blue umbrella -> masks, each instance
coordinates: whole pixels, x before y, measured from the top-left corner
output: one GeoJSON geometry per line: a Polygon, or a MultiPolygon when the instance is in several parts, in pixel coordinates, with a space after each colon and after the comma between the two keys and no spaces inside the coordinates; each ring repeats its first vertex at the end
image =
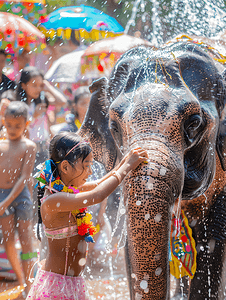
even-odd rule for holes
{"type": "Polygon", "coordinates": [[[52,39],[59,37],[70,40],[72,34],[74,34],[76,39],[78,40],[82,39],[94,41],[103,38],[116,36],[121,34],[124,32],[124,28],[112,17],[95,8],[83,5],[79,6],[75,6],[65,7],[60,8],[53,12],[48,15],[47,20],[40,25],[40,30],[48,37],[52,39]]]}

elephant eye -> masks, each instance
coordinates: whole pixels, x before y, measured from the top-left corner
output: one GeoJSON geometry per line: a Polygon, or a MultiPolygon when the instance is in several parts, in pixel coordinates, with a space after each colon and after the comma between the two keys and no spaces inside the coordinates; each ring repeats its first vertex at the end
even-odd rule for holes
{"type": "Polygon", "coordinates": [[[188,139],[192,139],[196,136],[197,132],[199,129],[202,123],[202,119],[200,115],[192,115],[189,119],[185,121],[184,128],[186,134],[188,138],[188,139]]]}
{"type": "Polygon", "coordinates": [[[114,132],[118,133],[119,132],[119,128],[118,127],[117,122],[113,121],[110,123],[110,130],[112,130],[114,132]]]}

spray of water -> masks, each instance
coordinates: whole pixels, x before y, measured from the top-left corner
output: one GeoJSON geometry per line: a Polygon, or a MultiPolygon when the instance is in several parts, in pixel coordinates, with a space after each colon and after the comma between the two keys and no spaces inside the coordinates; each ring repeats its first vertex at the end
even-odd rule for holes
{"type": "Polygon", "coordinates": [[[130,27],[135,27],[137,15],[141,13],[143,24],[145,21],[145,16],[144,11],[148,11],[148,6],[151,6],[152,10],[151,15],[151,26],[150,31],[146,38],[151,41],[153,45],[158,46],[162,44],[162,42],[174,36],[183,32],[189,34],[193,34],[202,36],[213,37],[225,29],[226,21],[226,13],[223,9],[225,5],[223,0],[187,0],[183,1],[179,0],[172,0],[169,8],[165,5],[160,5],[162,1],[156,0],[149,0],[149,3],[140,0],[136,0],[134,4],[131,16],[125,28],[125,33],[129,32],[130,27]]]}

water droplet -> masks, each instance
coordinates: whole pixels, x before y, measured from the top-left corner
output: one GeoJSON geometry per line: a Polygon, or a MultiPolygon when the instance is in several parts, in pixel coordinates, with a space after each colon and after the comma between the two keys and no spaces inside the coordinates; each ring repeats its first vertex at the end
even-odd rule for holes
{"type": "Polygon", "coordinates": [[[149,292],[149,288],[148,288],[144,290],[144,293],[148,293],[149,292]]]}
{"type": "Polygon", "coordinates": [[[153,180],[154,179],[150,178],[146,185],[146,188],[151,190],[152,188],[153,190],[153,180]]]}
{"type": "Polygon", "coordinates": [[[161,255],[162,254],[158,253],[154,255],[154,260],[156,261],[160,260],[161,256],[161,255]]]}
{"type": "Polygon", "coordinates": [[[120,212],[122,215],[126,213],[126,212],[125,208],[121,208],[123,209],[120,209],[120,212]]]}
{"type": "Polygon", "coordinates": [[[88,202],[86,199],[82,202],[85,204],[88,202]]]}
{"type": "Polygon", "coordinates": [[[143,289],[147,289],[148,287],[148,282],[146,280],[142,280],[140,283],[140,287],[143,289]]]}
{"type": "Polygon", "coordinates": [[[172,233],[172,237],[175,237],[177,232],[175,229],[172,233]]]}
{"type": "Polygon", "coordinates": [[[137,207],[138,206],[141,205],[141,201],[139,200],[137,201],[136,202],[137,207]]]}
{"type": "Polygon", "coordinates": [[[81,258],[78,263],[79,263],[80,266],[84,266],[86,263],[86,259],[85,258],[81,258]]]}
{"type": "Polygon", "coordinates": [[[190,225],[192,227],[194,227],[196,225],[197,221],[197,219],[196,219],[192,220],[192,221],[190,225]]]}
{"type": "Polygon", "coordinates": [[[5,171],[5,169],[3,169],[3,174],[5,171]]]}
{"type": "Polygon", "coordinates": [[[161,214],[157,214],[154,218],[155,222],[159,222],[161,219],[161,214]]]}
{"type": "Polygon", "coordinates": [[[135,300],[141,300],[142,299],[142,295],[138,293],[136,293],[135,296],[135,300]]]}
{"type": "Polygon", "coordinates": [[[60,207],[60,203],[58,202],[56,205],[56,207],[60,207]]]}
{"type": "Polygon", "coordinates": [[[149,275],[147,274],[144,275],[144,280],[148,281],[149,279],[149,275]]]}
{"type": "Polygon", "coordinates": [[[159,266],[155,271],[155,275],[158,276],[161,274],[162,270],[161,266],[160,268],[159,266]]]}
{"type": "Polygon", "coordinates": [[[150,218],[150,214],[146,214],[145,217],[146,221],[147,220],[150,218]]]}
{"type": "Polygon", "coordinates": [[[161,168],[159,172],[161,176],[164,176],[166,173],[166,168],[162,167],[161,168]]]}

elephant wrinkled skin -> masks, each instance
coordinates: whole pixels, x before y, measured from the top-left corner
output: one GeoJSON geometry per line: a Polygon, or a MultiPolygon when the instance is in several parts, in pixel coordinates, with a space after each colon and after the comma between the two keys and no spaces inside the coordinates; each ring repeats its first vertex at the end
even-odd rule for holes
{"type": "Polygon", "coordinates": [[[214,188],[222,177],[220,188],[224,189],[225,151],[225,131],[222,130],[225,119],[222,114],[225,102],[225,84],[222,66],[217,63],[197,45],[182,42],[174,44],[156,51],[142,46],[130,50],[120,58],[111,74],[109,81],[103,78],[93,83],[91,87],[92,96],[90,106],[80,132],[88,137],[93,147],[96,159],[105,164],[106,170],[111,170],[117,161],[131,149],[140,145],[148,151],[149,161],[130,173],[123,182],[127,212],[127,248],[126,255],[131,299],[169,299],[169,273],[168,252],[170,224],[173,207],[178,198],[182,197],[182,205],[187,213],[189,220],[197,223],[194,227],[194,236],[201,250],[198,250],[197,273],[191,285],[190,299],[217,299],[219,283],[222,274],[213,274],[223,263],[222,252],[224,241],[219,215],[222,204],[226,208],[224,200],[214,188]],[[209,264],[208,244],[210,239],[216,241],[211,253],[211,262],[215,261],[217,265],[209,264]],[[202,203],[205,207],[202,212],[193,212],[196,207],[202,208],[202,203]],[[207,193],[207,201],[203,194],[209,187],[214,191],[207,193]],[[217,172],[215,177],[216,161],[217,161],[217,172]],[[208,266],[210,272],[205,275],[208,266]],[[214,225],[218,223],[216,231],[214,225]],[[215,178],[215,183],[211,184],[215,178]]]}

